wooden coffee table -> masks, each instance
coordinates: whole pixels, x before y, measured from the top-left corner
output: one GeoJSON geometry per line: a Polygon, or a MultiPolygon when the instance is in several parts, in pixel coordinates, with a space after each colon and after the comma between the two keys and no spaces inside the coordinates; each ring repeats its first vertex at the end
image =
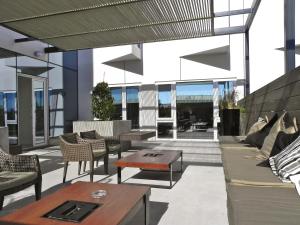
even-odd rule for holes
{"type": "Polygon", "coordinates": [[[136,214],[139,210],[143,208],[145,217],[144,222],[145,225],[149,225],[149,202],[150,188],[140,186],[126,185],[108,184],[84,182],[77,182],[77,183],[61,188],[60,190],[42,199],[12,213],[6,216],[0,217],[0,225],[19,225],[23,224],[30,225],[66,225],[75,224],[77,223],[68,222],[52,219],[45,218],[42,216],[68,200],[72,200],[88,202],[100,204],[101,206],[97,208],[78,224],[85,225],[114,225],[127,224],[136,214]],[[91,197],[91,192],[102,189],[107,191],[107,196],[97,199],[91,197]]]}
{"type": "Polygon", "coordinates": [[[180,172],[182,173],[183,169],[183,155],[182,151],[176,150],[141,150],[131,155],[123,158],[115,162],[115,164],[118,168],[118,183],[121,184],[121,174],[122,168],[127,167],[131,167],[143,169],[148,170],[162,171],[166,172],[166,171],[170,173],[170,189],[173,185],[173,163],[177,161],[181,157],[181,168],[180,172]]]}

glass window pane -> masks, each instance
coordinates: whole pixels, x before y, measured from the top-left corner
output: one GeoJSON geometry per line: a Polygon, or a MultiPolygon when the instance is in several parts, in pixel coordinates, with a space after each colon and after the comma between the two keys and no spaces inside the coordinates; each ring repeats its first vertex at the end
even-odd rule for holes
{"type": "Polygon", "coordinates": [[[137,87],[130,87],[126,88],[126,93],[127,111],[127,120],[131,120],[132,122],[132,128],[135,129],[139,128],[139,103],[138,96],[139,88],[137,87]]]}
{"type": "Polygon", "coordinates": [[[7,116],[7,120],[16,120],[16,93],[7,93],[5,94],[6,98],[6,108],[7,116]]]}
{"type": "Polygon", "coordinates": [[[111,93],[114,100],[115,111],[114,112],[112,118],[114,120],[122,120],[122,88],[111,88],[111,93]]]}
{"type": "Polygon", "coordinates": [[[159,114],[159,118],[170,118],[171,116],[171,85],[161,85],[158,87],[159,95],[158,102],[159,114]]]}
{"type": "Polygon", "coordinates": [[[8,124],[9,136],[10,137],[18,137],[18,125],[16,124],[8,124]]]}
{"type": "Polygon", "coordinates": [[[177,139],[213,139],[213,83],[181,83],[176,85],[176,90],[177,98],[176,96],[177,119],[177,139]]]}
{"type": "Polygon", "coordinates": [[[4,93],[0,92],[0,126],[5,126],[5,121],[4,106],[4,93]]]}
{"type": "Polygon", "coordinates": [[[163,138],[172,139],[173,137],[173,123],[158,123],[158,129],[157,127],[158,131],[158,138],[163,138]]]}
{"type": "Polygon", "coordinates": [[[63,68],[59,66],[57,66],[53,64],[49,64],[49,67],[52,68],[48,73],[49,79],[48,81],[49,85],[49,136],[52,137],[58,136],[64,133],[64,102],[63,81],[63,68]]]}

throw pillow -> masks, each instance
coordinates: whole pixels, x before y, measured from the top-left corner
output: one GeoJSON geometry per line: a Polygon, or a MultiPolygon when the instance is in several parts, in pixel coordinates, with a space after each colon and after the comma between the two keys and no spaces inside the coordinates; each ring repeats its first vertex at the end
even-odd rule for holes
{"type": "Polygon", "coordinates": [[[265,139],[268,135],[271,129],[276,122],[278,118],[278,116],[276,113],[271,120],[260,130],[254,133],[253,133],[246,137],[245,142],[245,143],[250,145],[254,147],[261,148],[263,144],[265,139]]]}
{"type": "Polygon", "coordinates": [[[77,141],[77,134],[75,133],[71,133],[69,134],[65,134],[62,136],[65,141],[71,144],[75,144],[79,143],[77,141]]]}
{"type": "Polygon", "coordinates": [[[298,129],[294,119],[288,114],[290,113],[285,112],[278,120],[274,125],[270,131],[268,135],[265,139],[262,146],[261,150],[264,156],[269,157],[272,150],[277,136],[280,131],[282,131],[288,134],[292,134],[296,132],[297,132],[298,129]]]}
{"type": "Polygon", "coordinates": [[[272,157],[271,156],[269,160],[273,173],[278,176],[279,176],[280,179],[284,181],[289,181],[289,177],[296,174],[300,172],[300,135],[295,141],[286,147],[283,151],[276,155],[272,157]]]}
{"type": "Polygon", "coordinates": [[[268,120],[264,119],[260,117],[259,117],[257,122],[252,125],[249,130],[246,136],[248,136],[259,131],[260,130],[268,123],[268,120]]]}
{"type": "Polygon", "coordinates": [[[277,136],[271,152],[270,155],[270,157],[274,156],[278,154],[284,149],[298,138],[300,134],[300,131],[298,131],[295,133],[289,134],[282,131],[280,131],[277,136]]]}
{"type": "Polygon", "coordinates": [[[86,139],[96,139],[96,131],[95,130],[91,130],[91,131],[80,132],[80,134],[81,138],[86,139]]]}

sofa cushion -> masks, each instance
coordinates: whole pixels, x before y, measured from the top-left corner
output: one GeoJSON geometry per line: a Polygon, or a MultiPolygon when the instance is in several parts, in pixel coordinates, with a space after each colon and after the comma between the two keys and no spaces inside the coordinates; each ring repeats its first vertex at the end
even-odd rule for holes
{"type": "Polygon", "coordinates": [[[282,131],[288,134],[291,134],[297,132],[298,129],[297,128],[296,121],[288,114],[290,113],[284,113],[277,121],[274,125],[270,131],[268,135],[265,139],[263,145],[261,149],[262,153],[267,157],[269,157],[272,150],[277,136],[280,131],[282,131]]]}
{"type": "Polygon", "coordinates": [[[261,164],[262,160],[257,160],[256,156],[259,150],[252,148],[248,148],[244,148],[236,149],[228,148],[222,148],[222,158],[224,170],[225,178],[227,182],[243,183],[254,184],[260,183],[262,185],[272,183],[282,185],[282,183],[278,177],[273,174],[270,168],[259,164],[261,164]]]}
{"type": "Polygon", "coordinates": [[[1,191],[13,188],[30,182],[37,178],[37,176],[38,176],[36,172],[18,172],[2,171],[4,172],[0,172],[0,191],[1,191]]]}
{"type": "Polygon", "coordinates": [[[264,187],[252,187],[231,185],[227,185],[227,194],[228,214],[229,220],[231,225],[276,225],[281,225],[285,224],[292,225],[298,225],[300,220],[300,204],[299,197],[296,190],[292,188],[264,187]]]}
{"type": "Polygon", "coordinates": [[[261,130],[268,122],[268,120],[266,119],[262,119],[264,118],[259,117],[258,121],[251,126],[246,136],[248,136],[261,130]]]}
{"type": "Polygon", "coordinates": [[[280,131],[277,136],[271,152],[270,155],[270,157],[274,156],[278,154],[284,149],[298,138],[300,134],[300,131],[298,131],[295,133],[289,134],[282,131],[280,131]]]}
{"type": "Polygon", "coordinates": [[[278,116],[276,113],[271,120],[260,130],[247,136],[245,140],[245,143],[255,147],[260,148],[262,147],[265,139],[268,135],[271,129],[276,122],[278,118],[278,116]]]}
{"type": "Polygon", "coordinates": [[[80,134],[81,138],[86,139],[96,139],[97,138],[96,135],[96,131],[95,130],[91,130],[91,131],[80,132],[80,134]]]}
{"type": "Polygon", "coordinates": [[[296,174],[300,172],[300,137],[298,137],[295,141],[285,148],[283,151],[269,159],[272,170],[274,174],[280,176],[278,177],[284,181],[289,181],[289,177],[296,174]]]}

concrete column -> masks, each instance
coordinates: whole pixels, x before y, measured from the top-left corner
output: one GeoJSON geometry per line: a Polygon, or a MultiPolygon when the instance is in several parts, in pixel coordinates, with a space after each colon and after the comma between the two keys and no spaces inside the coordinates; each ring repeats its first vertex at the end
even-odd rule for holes
{"type": "Polygon", "coordinates": [[[32,85],[32,79],[27,77],[18,76],[18,86],[17,90],[18,100],[18,125],[19,129],[18,132],[19,140],[18,142],[24,147],[32,147],[33,145],[33,103],[32,98],[33,100],[32,85]]]}
{"type": "Polygon", "coordinates": [[[285,0],[284,3],[284,40],[285,60],[285,71],[286,73],[294,69],[295,67],[295,0],[285,0]]]}

